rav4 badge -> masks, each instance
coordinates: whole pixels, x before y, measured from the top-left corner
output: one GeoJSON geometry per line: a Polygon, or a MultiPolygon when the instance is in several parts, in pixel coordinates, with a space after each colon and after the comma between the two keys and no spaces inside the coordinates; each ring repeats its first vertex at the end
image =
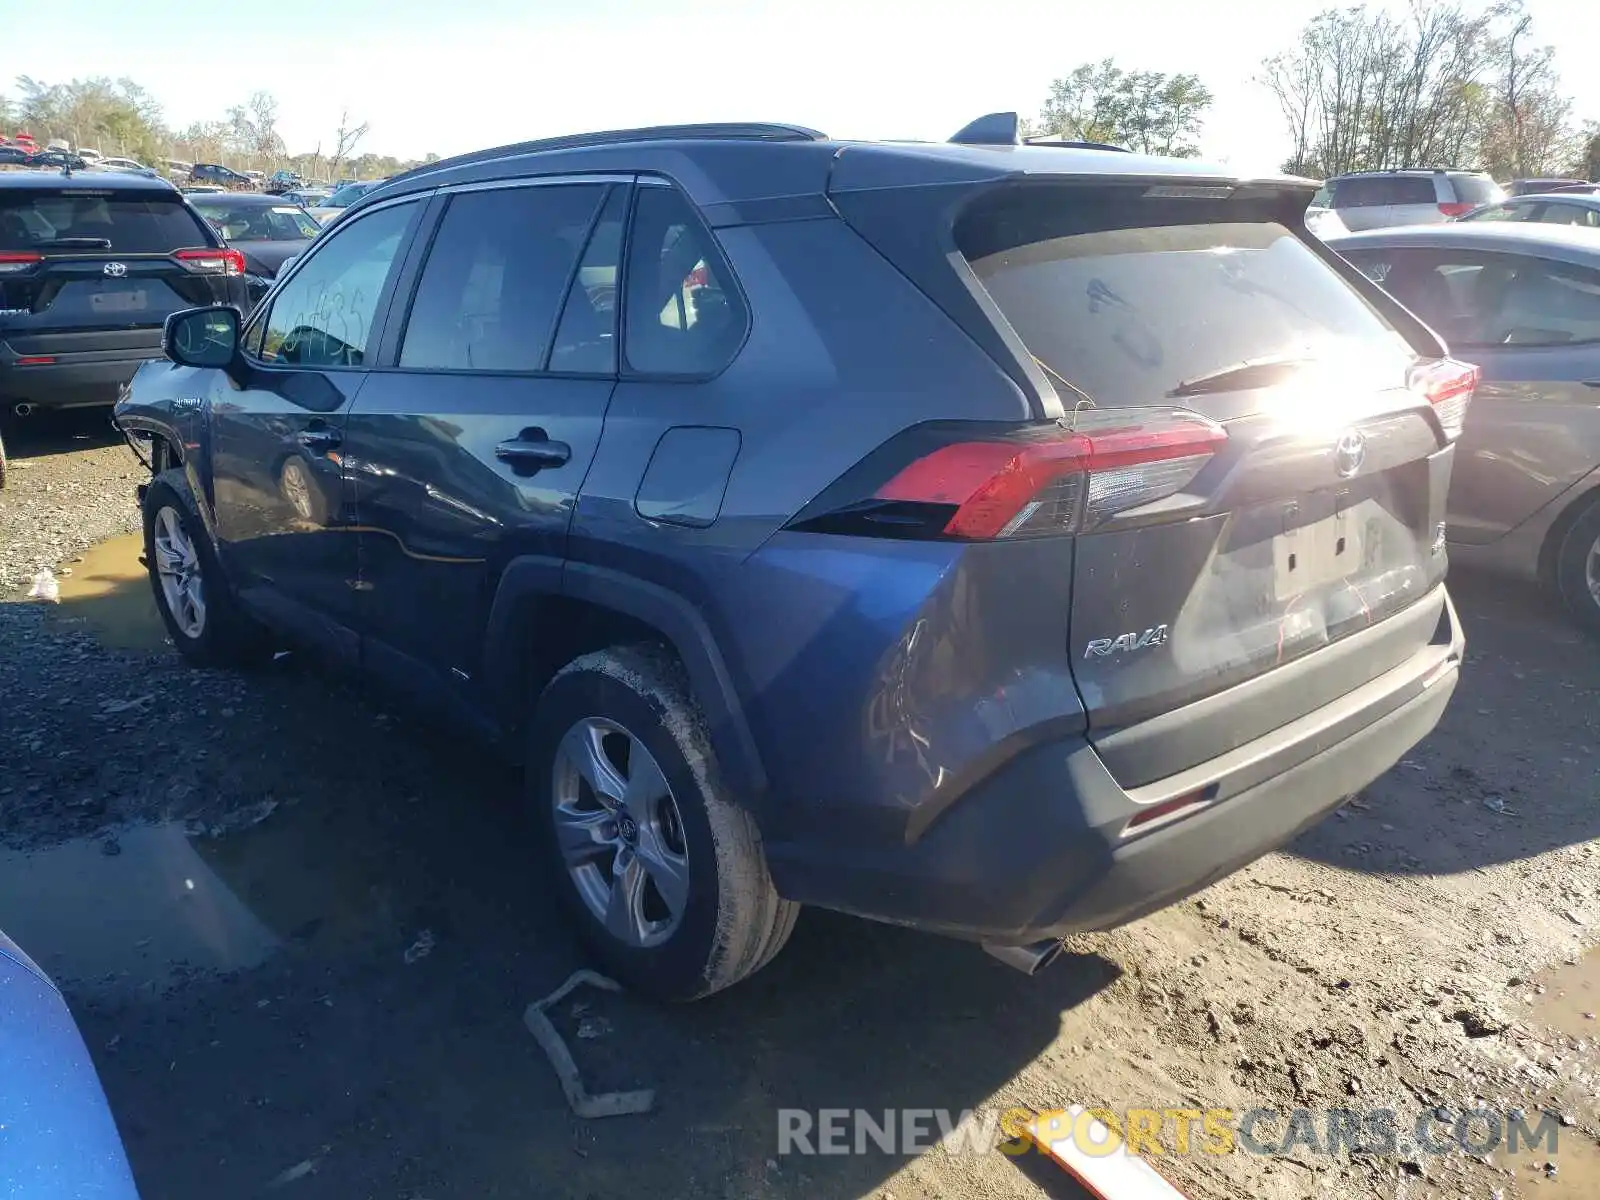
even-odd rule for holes
{"type": "Polygon", "coordinates": [[[1102,638],[1090,640],[1086,646],[1084,658],[1105,657],[1144,649],[1153,646],[1165,645],[1168,640],[1168,625],[1162,624],[1139,633],[1125,633],[1113,638],[1102,638]]]}

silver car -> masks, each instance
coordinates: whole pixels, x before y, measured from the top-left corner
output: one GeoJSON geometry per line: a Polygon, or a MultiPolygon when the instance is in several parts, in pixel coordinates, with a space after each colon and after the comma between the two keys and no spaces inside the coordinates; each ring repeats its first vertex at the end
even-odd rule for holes
{"type": "Polygon", "coordinates": [[[1313,204],[1323,199],[1348,229],[1356,232],[1396,226],[1441,223],[1505,198],[1503,190],[1487,175],[1479,172],[1416,169],[1353,173],[1329,179],[1313,204]]]}
{"type": "Polygon", "coordinates": [[[1588,229],[1520,222],[1474,221],[1360,233],[1330,240],[1328,244],[1430,325],[1449,345],[1454,356],[1479,365],[1483,374],[1458,443],[1448,508],[1451,560],[1515,573],[1544,582],[1560,594],[1580,623],[1600,636],[1600,238],[1588,229]]]}
{"type": "Polygon", "coordinates": [[[1472,211],[1458,219],[1465,222],[1509,222],[1563,225],[1600,230],[1600,195],[1573,193],[1569,194],[1534,194],[1510,198],[1472,211]]]}

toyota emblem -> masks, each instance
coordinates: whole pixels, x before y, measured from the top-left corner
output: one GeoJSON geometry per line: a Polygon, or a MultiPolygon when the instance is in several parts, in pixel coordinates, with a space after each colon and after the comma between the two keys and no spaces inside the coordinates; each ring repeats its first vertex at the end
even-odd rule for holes
{"type": "Polygon", "coordinates": [[[1334,455],[1336,471],[1341,478],[1349,478],[1355,476],[1361,468],[1365,459],[1366,445],[1365,436],[1358,430],[1348,430],[1339,437],[1334,446],[1334,455]]]}
{"type": "Polygon", "coordinates": [[[127,275],[127,267],[125,263],[116,261],[104,263],[103,272],[108,277],[119,278],[127,275]]]}

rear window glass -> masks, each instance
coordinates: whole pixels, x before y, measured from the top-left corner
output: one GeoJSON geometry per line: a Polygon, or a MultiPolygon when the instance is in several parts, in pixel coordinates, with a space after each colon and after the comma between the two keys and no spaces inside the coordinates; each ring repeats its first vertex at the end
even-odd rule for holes
{"type": "Polygon", "coordinates": [[[1494,203],[1503,198],[1503,193],[1499,186],[1485,176],[1462,174],[1449,177],[1458,201],[1475,205],[1494,203]]]}
{"type": "Polygon", "coordinates": [[[0,251],[94,251],[98,249],[119,253],[166,253],[179,248],[210,245],[198,218],[186,208],[179,197],[87,192],[70,192],[0,193],[0,251]],[[77,239],[91,239],[99,244],[77,243],[77,239]]]}
{"type": "Polygon", "coordinates": [[[1433,178],[1425,176],[1357,176],[1336,181],[1333,186],[1333,203],[1335,208],[1347,208],[1436,203],[1437,199],[1433,178]]]}
{"type": "Polygon", "coordinates": [[[1386,373],[1410,352],[1393,328],[1339,275],[1284,226],[1267,220],[1204,220],[1233,214],[1237,206],[1195,200],[1122,202],[1057,204],[1054,219],[1017,221],[1014,213],[963,218],[956,237],[975,273],[1026,346],[1048,373],[1086,391],[1099,406],[1169,404],[1185,385],[1258,359],[1277,358],[1348,364],[1360,359],[1386,373]]]}

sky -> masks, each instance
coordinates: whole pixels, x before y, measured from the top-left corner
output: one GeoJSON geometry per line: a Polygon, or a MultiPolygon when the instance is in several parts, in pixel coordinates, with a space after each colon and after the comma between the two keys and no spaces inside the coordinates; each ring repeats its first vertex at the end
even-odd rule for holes
{"type": "MultiPolygon", "coordinates": [[[[197,9],[203,20],[158,0],[53,0],[46,28],[22,39],[29,20],[0,15],[0,92],[18,72],[49,83],[96,75],[130,76],[155,93],[173,126],[214,118],[260,89],[279,99],[280,129],[292,153],[331,148],[342,109],[371,127],[359,149],[406,158],[452,153],[567,132],[706,120],[769,120],[807,125],[837,137],[944,139],[978,114],[1007,110],[1036,114],[1052,80],[1083,62],[1112,57],[1126,69],[1197,73],[1216,96],[1200,142],[1205,157],[1239,168],[1275,169],[1289,149],[1273,99],[1254,79],[1264,57],[1290,46],[1307,20],[1331,0],[805,0],[262,0],[258,4],[197,9]]],[[[1553,44],[1578,117],[1600,118],[1600,73],[1583,70],[1600,38],[1600,5],[1591,0],[1528,0],[1538,42],[1553,44]]],[[[1404,0],[1377,0],[1373,7],[1401,7],[1404,0]]],[[[0,0],[1,13],[23,1],[0,0]]]]}

